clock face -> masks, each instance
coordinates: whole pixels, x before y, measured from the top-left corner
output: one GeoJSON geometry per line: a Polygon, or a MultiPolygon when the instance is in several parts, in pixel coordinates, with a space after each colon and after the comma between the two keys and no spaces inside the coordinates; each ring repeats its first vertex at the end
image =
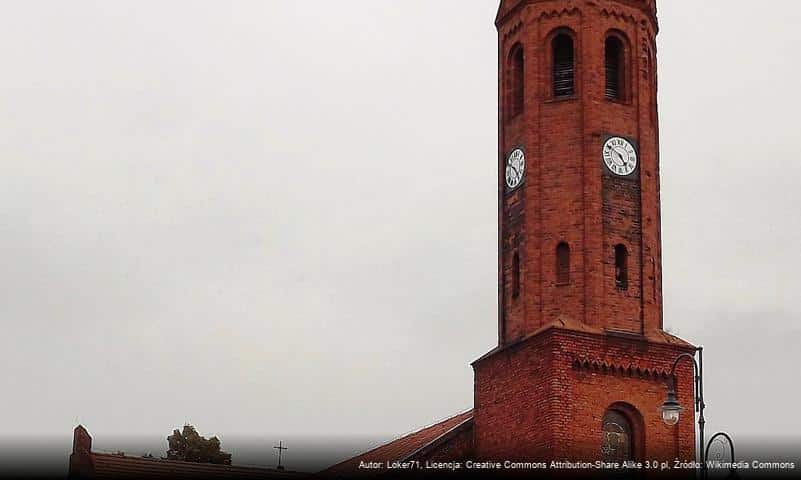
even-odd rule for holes
{"type": "Polygon", "coordinates": [[[508,156],[506,162],[506,168],[505,175],[507,187],[511,190],[519,187],[522,183],[524,178],[526,165],[525,154],[521,148],[515,148],[508,156]]]}
{"type": "Polygon", "coordinates": [[[611,137],[605,142],[602,152],[602,156],[605,164],[609,171],[618,176],[626,176],[630,175],[636,170],[638,162],[637,152],[632,143],[625,139],[620,137],[611,137]]]}

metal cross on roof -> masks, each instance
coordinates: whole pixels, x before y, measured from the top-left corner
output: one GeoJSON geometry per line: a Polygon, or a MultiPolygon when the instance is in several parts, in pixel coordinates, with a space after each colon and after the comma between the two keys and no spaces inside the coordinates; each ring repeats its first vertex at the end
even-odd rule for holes
{"type": "Polygon", "coordinates": [[[282,470],[283,468],[282,463],[281,465],[282,459],[282,453],[284,450],[288,450],[288,448],[283,446],[283,442],[279,440],[279,444],[278,446],[274,446],[273,448],[278,450],[278,462],[277,469],[282,470]]]}

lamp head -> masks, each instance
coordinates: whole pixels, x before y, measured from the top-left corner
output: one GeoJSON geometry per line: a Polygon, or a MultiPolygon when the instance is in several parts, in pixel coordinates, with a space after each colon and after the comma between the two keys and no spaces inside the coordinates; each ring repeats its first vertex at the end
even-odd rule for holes
{"type": "Polygon", "coordinates": [[[665,424],[672,426],[677,424],[680,418],[680,414],[683,410],[683,408],[679,403],[674,389],[670,388],[666,399],[661,408],[662,414],[662,418],[665,424]]]}

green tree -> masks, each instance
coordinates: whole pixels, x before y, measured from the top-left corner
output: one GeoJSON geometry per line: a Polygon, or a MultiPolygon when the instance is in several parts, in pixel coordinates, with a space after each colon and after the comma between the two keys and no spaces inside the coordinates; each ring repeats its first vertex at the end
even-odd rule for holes
{"type": "Polygon", "coordinates": [[[220,440],[215,436],[208,439],[201,436],[192,425],[185,425],[182,432],[176,429],[173,434],[167,437],[169,448],[167,452],[167,459],[191,462],[231,465],[231,454],[221,451],[220,446],[220,440]]]}

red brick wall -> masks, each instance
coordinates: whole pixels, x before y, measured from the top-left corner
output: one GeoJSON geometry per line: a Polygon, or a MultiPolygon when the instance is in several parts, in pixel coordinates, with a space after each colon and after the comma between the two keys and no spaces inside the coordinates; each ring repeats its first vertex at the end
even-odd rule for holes
{"type": "MultiPolygon", "coordinates": [[[[478,459],[563,459],[590,460],[599,458],[603,415],[613,404],[622,408],[640,428],[637,457],[655,459],[692,458],[694,454],[694,425],[691,410],[675,428],[662,424],[659,408],[666,395],[666,374],[675,358],[692,347],[663,343],[662,290],[658,131],[655,52],[656,12],[655,0],[503,0],[496,20],[499,36],[499,350],[475,363],[475,449],[478,459]],[[575,95],[568,98],[552,98],[552,38],[562,32],[574,39],[575,95]],[[603,143],[609,135],[628,137],[639,146],[639,170],[631,179],[607,175],[601,156],[603,143]],[[624,94],[619,102],[605,99],[605,41],[611,33],[624,41],[624,94]],[[523,112],[512,117],[510,107],[511,49],[523,47],[525,91],[523,112]],[[528,162],[525,182],[516,192],[505,191],[505,157],[514,148],[523,148],[528,162]],[[556,249],[561,241],[571,245],[570,283],[557,284],[556,249]],[[618,288],[615,277],[615,246],[622,243],[628,251],[628,288],[618,288]],[[512,296],[512,260],[516,252],[521,258],[520,296],[512,296]],[[561,320],[571,328],[540,329],[561,320]]],[[[692,408],[692,369],[684,363],[678,374],[680,402],[692,408]]]]}
{"type": "Polygon", "coordinates": [[[473,439],[473,428],[465,428],[432,451],[418,460],[428,460],[433,462],[464,461],[474,458],[473,439]]]}
{"type": "Polygon", "coordinates": [[[475,377],[474,408],[474,443],[476,459],[517,460],[543,458],[549,458],[553,450],[554,424],[559,413],[553,400],[554,389],[550,353],[548,345],[549,337],[541,336],[522,344],[510,346],[504,351],[474,363],[475,377]]]}
{"type": "Polygon", "coordinates": [[[640,332],[662,328],[661,264],[658,151],[654,61],[656,27],[652,14],[652,1],[602,0],[595,2],[533,0],[503,3],[499,23],[499,221],[500,243],[499,266],[500,344],[514,342],[563,314],[592,326],[640,332]],[[601,158],[602,144],[608,134],[628,137],[639,143],[639,179],[625,180],[605,176],[601,158]],[[565,99],[552,98],[552,63],[551,40],[558,31],[569,34],[574,39],[576,96],[565,99]],[[604,99],[604,47],[608,32],[616,32],[625,39],[626,93],[621,103],[604,99]],[[517,44],[524,49],[525,100],[523,113],[509,119],[510,51],[517,44]],[[515,193],[506,193],[504,177],[506,155],[515,147],[524,147],[527,159],[526,183],[515,193]],[[614,246],[622,242],[629,251],[629,289],[622,291],[615,287],[614,275],[614,246]],[[557,245],[564,240],[571,248],[571,284],[556,285],[555,254],[557,245]],[[514,250],[521,258],[522,294],[516,299],[511,296],[511,263],[514,250]]]}
{"type": "Polygon", "coordinates": [[[626,338],[557,329],[550,330],[475,362],[475,455],[477,459],[507,460],[595,460],[600,459],[602,420],[607,409],[616,404],[625,404],[638,413],[643,423],[637,433],[643,438],[635,449],[638,459],[694,459],[695,426],[693,415],[692,365],[683,362],[677,371],[679,400],[687,409],[678,425],[671,428],[662,422],[659,408],[667,394],[667,373],[678,355],[692,349],[672,345],[652,343],[642,339],[626,338]]]}

